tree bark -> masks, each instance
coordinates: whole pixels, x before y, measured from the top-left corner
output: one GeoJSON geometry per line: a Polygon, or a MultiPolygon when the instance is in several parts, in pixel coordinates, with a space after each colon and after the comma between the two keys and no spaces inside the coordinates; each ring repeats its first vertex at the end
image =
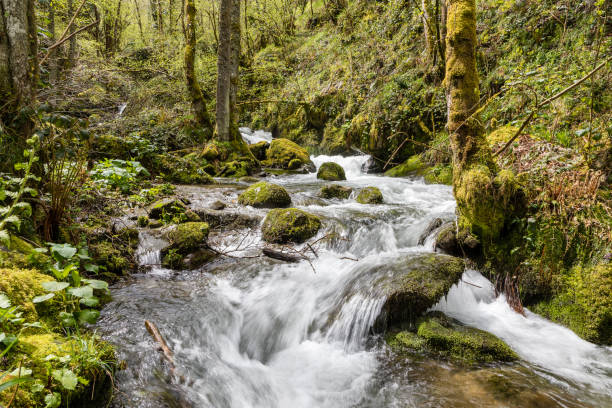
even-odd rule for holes
{"type": "MultiPolygon", "coordinates": [[[[54,86],[57,82],[58,76],[57,49],[53,49],[49,58],[49,83],[54,86]]],[[[48,15],[49,21],[48,28],[50,35],[51,44],[55,44],[56,40],[56,31],[55,6],[53,2],[50,2],[49,7],[49,11],[48,15]]]]}
{"type": "Polygon", "coordinates": [[[216,115],[216,126],[215,135],[218,140],[223,141],[232,141],[230,130],[230,98],[231,76],[231,22],[232,0],[220,0],[219,15],[219,31],[217,88],[216,115]]]}
{"type": "MultiPolygon", "coordinates": [[[[70,38],[69,44],[68,61],[68,67],[70,68],[74,66],[76,58],[76,35],[70,38]]],[[[75,12],[73,2],[73,0],[67,0],[68,17],[72,17],[75,12]]],[[[73,24],[70,28],[69,34],[73,34],[75,25],[73,24]]]]}
{"type": "Polygon", "coordinates": [[[187,0],[185,3],[185,37],[186,41],[184,57],[185,63],[185,72],[187,87],[197,123],[204,128],[210,130],[212,129],[212,124],[208,114],[204,97],[195,74],[195,60],[196,40],[195,17],[196,15],[195,0],[187,0]]]}
{"type": "Polygon", "coordinates": [[[232,0],[231,25],[231,60],[230,83],[230,127],[235,128],[230,131],[237,132],[237,125],[238,121],[237,114],[237,94],[239,83],[239,66],[241,50],[241,25],[240,20],[241,14],[240,0],[232,0]]]}

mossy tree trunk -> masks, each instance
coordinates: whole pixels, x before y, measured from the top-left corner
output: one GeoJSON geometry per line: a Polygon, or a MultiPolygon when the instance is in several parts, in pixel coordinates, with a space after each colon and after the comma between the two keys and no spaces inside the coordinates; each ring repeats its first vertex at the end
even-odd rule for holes
{"type": "Polygon", "coordinates": [[[218,60],[217,65],[218,69],[217,80],[216,121],[215,135],[218,140],[223,141],[232,141],[230,130],[230,98],[231,76],[231,22],[232,0],[220,0],[219,15],[219,29],[218,60]]]}
{"type": "Polygon", "coordinates": [[[475,235],[482,240],[490,241],[497,239],[504,224],[505,214],[497,196],[495,179],[497,171],[480,123],[475,113],[479,107],[479,81],[476,66],[476,0],[448,0],[446,62],[446,73],[445,82],[447,94],[448,122],[454,170],[454,191],[459,213],[459,225],[461,230],[475,235]]]}
{"type": "Polygon", "coordinates": [[[185,22],[185,37],[186,41],[184,54],[185,66],[185,74],[188,92],[190,97],[192,106],[197,124],[208,131],[212,131],[212,124],[207,110],[205,98],[195,75],[195,61],[196,39],[196,30],[195,23],[196,15],[195,0],[187,0],[185,3],[185,10],[184,14],[185,22]]]}

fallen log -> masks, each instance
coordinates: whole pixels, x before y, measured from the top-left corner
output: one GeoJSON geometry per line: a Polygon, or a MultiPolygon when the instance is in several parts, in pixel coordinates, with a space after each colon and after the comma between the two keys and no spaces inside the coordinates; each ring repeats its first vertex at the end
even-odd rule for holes
{"type": "Polygon", "coordinates": [[[270,249],[271,248],[264,248],[262,251],[265,256],[278,260],[290,263],[296,263],[300,262],[303,258],[278,251],[270,249]]]}

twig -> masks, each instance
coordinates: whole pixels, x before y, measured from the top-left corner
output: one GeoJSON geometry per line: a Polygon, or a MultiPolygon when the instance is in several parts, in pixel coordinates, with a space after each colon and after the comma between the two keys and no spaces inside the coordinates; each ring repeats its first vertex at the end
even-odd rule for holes
{"type": "Polygon", "coordinates": [[[482,286],[477,285],[466,281],[462,279],[461,282],[462,280],[462,282],[467,284],[478,288],[482,288],[482,286]]]}
{"type": "MultiPolygon", "coordinates": [[[[88,0],[83,0],[72,17],[61,36],[59,41],[58,41],[60,44],[64,42],[67,33],[68,33],[72,26],[75,20],[80,13],[80,12],[87,1],[88,0]]],[[[52,49],[56,48],[52,46],[47,54],[39,63],[39,65],[41,65],[48,59],[51,54],[52,49]]]]}
{"type": "Polygon", "coordinates": [[[170,370],[174,376],[176,369],[173,356],[173,353],[162,336],[155,324],[145,319],[145,326],[148,332],[159,345],[166,359],[170,365],[170,370]]]}
{"type": "Polygon", "coordinates": [[[58,47],[78,34],[94,26],[100,22],[98,19],[97,21],[96,21],[85,26],[77,30],[62,40],[55,43],[48,48],[48,52],[41,61],[40,65],[44,64],[49,57],[51,53],[54,49],[58,47]]]}
{"type": "Polygon", "coordinates": [[[296,256],[286,254],[282,252],[273,250],[269,248],[263,248],[262,253],[266,256],[270,258],[290,263],[297,263],[303,258],[296,256]]]}
{"type": "Polygon", "coordinates": [[[610,61],[612,60],[612,57],[610,57],[607,59],[582,78],[558,93],[547,99],[536,106],[536,108],[523,123],[519,129],[507,143],[501,148],[493,154],[493,158],[497,156],[507,149],[521,133],[539,109],[547,105],[551,102],[557,99],[575,88],[580,85],[592,76],[603,67],[610,61]]]}
{"type": "Polygon", "coordinates": [[[359,262],[359,259],[354,258],[346,256],[345,257],[341,257],[340,259],[347,260],[356,261],[354,262],[359,262]]]}

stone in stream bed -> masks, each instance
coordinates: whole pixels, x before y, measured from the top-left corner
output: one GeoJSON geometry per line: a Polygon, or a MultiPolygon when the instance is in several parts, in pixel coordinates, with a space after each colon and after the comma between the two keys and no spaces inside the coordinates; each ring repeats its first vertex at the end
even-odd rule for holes
{"type": "Polygon", "coordinates": [[[291,199],[287,191],[282,187],[278,185],[266,182],[260,182],[250,186],[238,197],[239,204],[252,206],[258,208],[283,208],[289,206],[291,203],[291,199]]]}
{"type": "Polygon", "coordinates": [[[401,327],[413,325],[420,316],[447,294],[450,288],[460,280],[465,268],[465,262],[461,259],[446,255],[431,253],[432,254],[411,255],[390,261],[367,270],[368,274],[377,277],[370,287],[380,296],[386,299],[375,324],[375,331],[383,332],[390,327],[401,327]]]}
{"type": "Polygon", "coordinates": [[[363,204],[382,204],[384,200],[381,191],[376,187],[366,187],[362,189],[356,199],[357,202],[363,204]]]}
{"type": "Polygon", "coordinates": [[[214,256],[206,247],[209,230],[209,224],[202,222],[187,222],[189,223],[179,224],[165,234],[165,238],[169,241],[169,245],[161,250],[162,258],[162,266],[174,269],[192,269],[200,266],[214,256]]]}
{"type": "Polygon", "coordinates": [[[416,333],[408,331],[403,331],[387,335],[386,340],[389,345],[398,352],[408,350],[429,352],[462,364],[486,363],[500,361],[505,362],[515,360],[519,358],[506,343],[490,333],[474,328],[465,326],[439,312],[432,312],[418,320],[416,333]]]}
{"type": "Polygon", "coordinates": [[[328,181],[341,181],[346,180],[345,170],[339,164],[332,162],[324,162],[319,168],[317,174],[317,178],[328,181]]]}
{"type": "Polygon", "coordinates": [[[263,166],[276,169],[295,170],[301,169],[305,172],[312,172],[316,171],[316,168],[310,159],[308,152],[303,148],[297,144],[287,139],[280,138],[278,139],[274,139],[270,144],[265,153],[265,159],[262,163],[263,166]]]}
{"type": "Polygon", "coordinates": [[[287,209],[276,209],[269,212],[265,219],[262,227],[263,239],[268,242],[281,244],[290,242],[301,243],[316,235],[322,225],[320,219],[316,216],[301,210],[293,208],[287,209]]]}
{"type": "Polygon", "coordinates": [[[187,206],[179,199],[175,197],[169,197],[157,201],[150,206],[148,210],[148,214],[149,218],[154,219],[161,219],[163,215],[167,214],[170,215],[175,215],[179,214],[184,213],[188,210],[187,206]]]}
{"type": "Polygon", "coordinates": [[[322,187],[319,193],[319,196],[326,199],[336,198],[341,199],[348,199],[353,190],[349,187],[345,187],[340,185],[334,184],[329,184],[322,187]]]}

